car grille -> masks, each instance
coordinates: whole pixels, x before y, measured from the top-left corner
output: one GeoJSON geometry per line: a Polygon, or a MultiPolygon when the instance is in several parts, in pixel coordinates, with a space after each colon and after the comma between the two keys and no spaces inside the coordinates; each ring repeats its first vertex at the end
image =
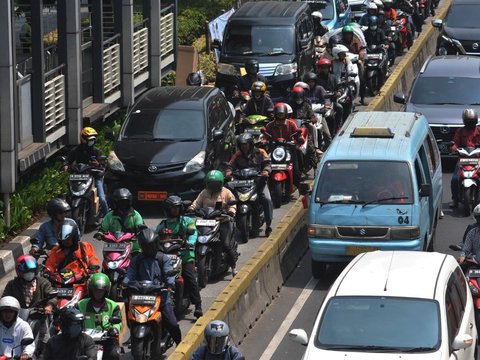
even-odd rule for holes
{"type": "Polygon", "coordinates": [[[265,76],[269,77],[274,75],[275,70],[279,64],[277,63],[262,63],[260,64],[259,65],[259,73],[265,76]]]}
{"type": "Polygon", "coordinates": [[[454,140],[454,137],[457,127],[448,126],[444,125],[446,126],[431,126],[432,131],[437,141],[445,142],[449,142],[454,140]]]}
{"type": "Polygon", "coordinates": [[[130,165],[126,166],[126,170],[132,174],[161,174],[163,173],[181,171],[185,167],[186,163],[185,161],[180,163],[164,164],[160,164],[156,165],[152,164],[148,166],[142,165],[130,165]]]}
{"type": "Polygon", "coordinates": [[[389,231],[389,227],[354,227],[339,226],[337,229],[339,235],[343,237],[356,238],[364,238],[381,237],[385,237],[389,231]]]}
{"type": "Polygon", "coordinates": [[[480,55],[480,40],[478,41],[473,41],[463,40],[465,41],[461,41],[462,45],[467,53],[467,54],[472,55],[480,55]]]}

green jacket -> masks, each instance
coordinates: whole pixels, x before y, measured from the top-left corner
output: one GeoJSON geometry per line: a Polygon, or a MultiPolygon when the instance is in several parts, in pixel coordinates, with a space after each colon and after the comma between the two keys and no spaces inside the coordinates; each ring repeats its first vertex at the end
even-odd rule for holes
{"type": "Polygon", "coordinates": [[[192,228],[194,231],[194,233],[188,237],[187,242],[190,245],[191,249],[187,250],[183,250],[181,253],[182,258],[182,262],[186,263],[195,262],[195,247],[198,235],[194,219],[185,216],[181,216],[179,220],[171,221],[168,219],[163,220],[157,227],[155,231],[156,233],[160,234],[165,225],[172,230],[173,236],[179,236],[183,237],[186,233],[187,229],[192,228]]]}
{"type": "Polygon", "coordinates": [[[84,324],[86,329],[91,329],[106,330],[110,327],[114,327],[120,332],[122,328],[122,324],[110,324],[108,320],[112,317],[122,318],[120,309],[117,303],[110,299],[106,298],[105,301],[104,307],[97,313],[93,307],[90,298],[85,298],[77,303],[77,307],[85,316],[84,324]]]}
{"type": "MultiPolygon", "coordinates": [[[[114,232],[119,231],[137,233],[139,232],[139,226],[144,224],[142,216],[135,210],[132,210],[129,215],[128,214],[123,222],[123,226],[120,216],[113,210],[109,211],[105,216],[102,221],[100,229],[101,232],[114,232]]],[[[139,252],[140,248],[136,239],[130,243],[132,243],[132,253],[139,252]]]]}

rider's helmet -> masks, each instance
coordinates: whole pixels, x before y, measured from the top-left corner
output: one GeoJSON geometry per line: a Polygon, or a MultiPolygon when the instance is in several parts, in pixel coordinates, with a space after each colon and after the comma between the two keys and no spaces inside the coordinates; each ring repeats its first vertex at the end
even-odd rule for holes
{"type": "Polygon", "coordinates": [[[36,259],[32,256],[28,254],[21,254],[17,259],[15,264],[15,268],[17,276],[28,282],[30,282],[36,277],[38,269],[38,264],[36,259]]]}
{"type": "MultiPolygon", "coordinates": [[[[293,99],[296,103],[300,105],[301,104],[305,101],[305,89],[302,87],[298,86],[294,86],[292,90],[292,95],[293,99]]],[[[307,86],[308,88],[308,85],[307,86]]]]}
{"type": "Polygon", "coordinates": [[[81,132],[81,134],[80,139],[81,143],[85,143],[89,145],[89,146],[93,146],[96,140],[96,138],[98,135],[97,131],[94,128],[90,127],[84,127],[81,132]]]}
{"type": "Polygon", "coordinates": [[[245,64],[245,70],[247,74],[252,75],[257,75],[257,74],[259,70],[259,65],[258,61],[254,59],[249,59],[245,64]]]}
{"type": "Polygon", "coordinates": [[[217,193],[220,192],[223,186],[224,182],[224,176],[222,172],[218,170],[212,170],[207,173],[205,180],[206,188],[213,193],[217,193]]]}
{"type": "Polygon", "coordinates": [[[59,198],[55,198],[51,200],[48,203],[46,207],[47,213],[52,220],[57,214],[65,214],[65,213],[70,211],[71,210],[70,205],[63,199],[59,198]]]}
{"type": "Polygon", "coordinates": [[[349,42],[353,40],[354,28],[352,25],[348,24],[342,27],[342,35],[343,39],[347,42],[349,42]]]}
{"type": "Polygon", "coordinates": [[[219,320],[214,320],[208,323],[204,331],[205,340],[208,351],[211,354],[223,354],[228,344],[229,338],[229,329],[228,325],[224,322],[219,320]]]}
{"type": "Polygon", "coordinates": [[[241,144],[249,144],[249,151],[251,151],[252,150],[254,145],[254,141],[253,137],[251,133],[243,133],[237,137],[237,149],[241,151],[242,151],[241,146],[241,144]]]}
{"type": "Polygon", "coordinates": [[[62,248],[68,247],[68,248],[72,247],[76,249],[80,240],[79,235],[79,231],[78,227],[76,223],[73,219],[65,219],[58,234],[58,242],[62,248]],[[71,239],[72,241],[71,245],[65,245],[71,239]]]}
{"type": "Polygon", "coordinates": [[[478,204],[478,206],[477,204],[473,210],[473,215],[478,225],[479,224],[480,226],[480,204],[478,204]]]}
{"type": "Polygon", "coordinates": [[[319,21],[319,22],[323,20],[323,16],[321,12],[319,11],[315,11],[310,15],[314,18],[318,21],[319,21]]]}
{"type": "Polygon", "coordinates": [[[330,60],[326,58],[321,58],[323,59],[319,59],[316,63],[316,67],[318,72],[319,72],[324,69],[329,71],[332,63],[331,62],[330,60]]]}
{"type": "Polygon", "coordinates": [[[96,274],[92,274],[88,281],[87,286],[88,296],[92,297],[94,289],[95,290],[105,290],[104,294],[104,298],[110,292],[111,284],[109,277],[106,274],[102,273],[94,273],[96,274]]]}
{"type": "Polygon", "coordinates": [[[285,103],[285,105],[287,108],[287,118],[292,118],[293,116],[293,110],[291,106],[287,103],[285,103]]]}
{"type": "Polygon", "coordinates": [[[287,117],[288,110],[286,104],[284,103],[276,103],[274,107],[274,116],[275,120],[279,120],[283,122],[287,117]]]}
{"type": "MultiPolygon", "coordinates": [[[[9,327],[15,322],[21,307],[19,302],[15,297],[11,296],[5,296],[0,299],[0,313],[4,310],[10,310],[15,312],[15,315],[13,319],[7,323],[3,323],[8,327],[9,327]]],[[[4,322],[3,316],[0,316],[0,321],[4,322]]]]}
{"type": "Polygon", "coordinates": [[[384,8],[388,10],[393,6],[393,1],[391,0],[382,0],[384,8]]]}
{"type": "Polygon", "coordinates": [[[337,36],[331,36],[328,40],[328,48],[330,52],[331,50],[331,49],[339,43],[339,38],[338,40],[337,36]]]}
{"type": "Polygon", "coordinates": [[[113,200],[116,211],[117,210],[124,212],[129,211],[132,206],[132,197],[133,199],[131,192],[126,188],[119,188],[114,191],[113,196],[113,200]]]}
{"type": "Polygon", "coordinates": [[[158,250],[158,243],[159,237],[152,229],[148,228],[144,228],[139,232],[138,239],[139,245],[141,249],[145,256],[153,258],[156,254],[158,250]]]}
{"type": "Polygon", "coordinates": [[[252,94],[257,99],[264,95],[267,89],[266,85],[264,82],[260,81],[257,81],[253,83],[251,88],[252,94]]]}
{"type": "Polygon", "coordinates": [[[378,8],[376,4],[372,1],[370,1],[367,5],[366,9],[368,14],[368,15],[373,16],[371,15],[376,15],[378,12],[378,8]]]}
{"type": "Polygon", "coordinates": [[[345,54],[348,52],[348,48],[346,46],[342,45],[336,45],[332,50],[332,54],[334,57],[334,58],[338,60],[342,60],[341,58],[341,54],[345,54]]]}
{"type": "Polygon", "coordinates": [[[462,119],[465,126],[465,127],[470,128],[472,128],[476,126],[478,121],[478,115],[476,111],[476,110],[469,108],[471,109],[465,109],[462,114],[462,119]]]}
{"type": "Polygon", "coordinates": [[[67,308],[61,310],[60,315],[60,327],[62,334],[63,334],[71,338],[77,338],[81,334],[84,327],[84,323],[85,317],[78,309],[74,308],[67,308]]]}
{"type": "Polygon", "coordinates": [[[376,30],[378,26],[378,17],[376,16],[370,16],[368,20],[368,25],[370,30],[376,30]]]}
{"type": "Polygon", "coordinates": [[[374,0],[372,1],[376,4],[379,11],[383,9],[384,7],[383,1],[381,0],[374,0]]]}
{"type": "Polygon", "coordinates": [[[166,213],[167,211],[167,217],[175,216],[179,216],[172,213],[172,209],[174,208],[178,208],[181,210],[183,207],[183,201],[179,196],[175,195],[170,195],[165,201],[166,213]]]}
{"type": "Polygon", "coordinates": [[[201,86],[202,84],[202,79],[201,75],[197,72],[193,72],[187,75],[186,84],[189,86],[201,86]]]}
{"type": "Polygon", "coordinates": [[[311,72],[309,72],[305,74],[303,79],[305,83],[306,83],[310,86],[308,87],[315,87],[318,81],[318,77],[315,73],[311,72]]]}
{"type": "Polygon", "coordinates": [[[385,12],[383,10],[379,10],[377,15],[378,19],[378,23],[381,25],[383,25],[385,23],[386,19],[385,12]]]}

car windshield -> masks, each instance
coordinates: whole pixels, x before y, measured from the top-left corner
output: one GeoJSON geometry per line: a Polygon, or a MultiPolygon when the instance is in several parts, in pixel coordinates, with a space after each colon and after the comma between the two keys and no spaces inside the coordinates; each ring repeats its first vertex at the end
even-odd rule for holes
{"type": "Polygon", "coordinates": [[[394,203],[401,204],[413,202],[412,185],[409,167],[406,162],[384,161],[332,161],[324,164],[320,176],[319,183],[315,197],[316,203],[367,203],[371,204],[388,203],[394,203]]]}
{"type": "Polygon", "coordinates": [[[243,26],[231,25],[227,31],[225,39],[225,53],[228,55],[251,55],[264,56],[280,54],[293,54],[295,50],[296,39],[295,38],[294,28],[290,26],[257,26],[253,25],[243,26]]]}
{"type": "Polygon", "coordinates": [[[451,104],[467,105],[480,104],[480,78],[445,77],[420,77],[415,83],[410,101],[411,103],[416,104],[432,105],[451,104]],[[469,91],[465,91],[465,89],[469,89],[469,91]]]}
{"type": "Polygon", "coordinates": [[[414,352],[431,351],[437,349],[440,343],[439,305],[437,301],[426,299],[387,297],[334,297],[328,302],[319,325],[315,340],[315,346],[324,349],[361,350],[384,350],[414,352]]]}
{"type": "Polygon", "coordinates": [[[158,112],[144,112],[137,110],[131,113],[123,133],[123,138],[127,140],[137,139],[140,140],[163,140],[167,141],[178,140],[199,140],[203,138],[205,132],[204,125],[204,119],[200,112],[196,110],[170,109],[163,109],[158,112]]]}
{"type": "Polygon", "coordinates": [[[309,4],[312,12],[319,11],[322,13],[323,20],[332,20],[334,17],[334,8],[333,1],[331,0],[326,0],[318,1],[312,0],[314,1],[307,1],[309,4]]]}
{"type": "Polygon", "coordinates": [[[454,4],[451,8],[446,20],[449,27],[462,28],[480,28],[480,25],[478,19],[478,15],[480,12],[480,4],[454,4]]]}

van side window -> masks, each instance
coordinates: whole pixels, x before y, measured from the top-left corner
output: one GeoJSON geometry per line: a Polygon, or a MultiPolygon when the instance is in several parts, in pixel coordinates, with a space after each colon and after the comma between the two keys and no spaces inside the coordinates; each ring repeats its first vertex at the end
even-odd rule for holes
{"type": "Polygon", "coordinates": [[[300,22],[299,27],[299,32],[300,40],[303,41],[307,40],[309,36],[308,31],[306,18],[305,18],[300,22]]]}
{"type": "Polygon", "coordinates": [[[341,14],[345,12],[346,10],[346,6],[344,1],[342,0],[336,0],[336,4],[337,14],[341,14]]]}
{"type": "Polygon", "coordinates": [[[425,183],[425,180],[422,173],[418,160],[416,160],[415,163],[415,173],[417,181],[418,191],[420,191],[421,185],[425,183]]]}
{"type": "Polygon", "coordinates": [[[223,97],[220,97],[219,100],[221,106],[222,114],[221,121],[223,122],[233,116],[231,111],[230,107],[227,102],[223,97]]]}
{"type": "Polygon", "coordinates": [[[436,170],[436,169],[440,163],[441,159],[440,158],[440,154],[437,144],[436,146],[436,141],[433,134],[432,130],[429,128],[428,132],[427,141],[429,143],[429,147],[430,155],[431,156],[434,170],[436,170]]]}
{"type": "Polygon", "coordinates": [[[423,147],[424,147],[426,155],[426,158],[428,162],[428,166],[431,173],[433,174],[433,171],[434,173],[436,167],[435,160],[434,156],[433,156],[431,147],[427,137],[424,141],[423,147]]]}

